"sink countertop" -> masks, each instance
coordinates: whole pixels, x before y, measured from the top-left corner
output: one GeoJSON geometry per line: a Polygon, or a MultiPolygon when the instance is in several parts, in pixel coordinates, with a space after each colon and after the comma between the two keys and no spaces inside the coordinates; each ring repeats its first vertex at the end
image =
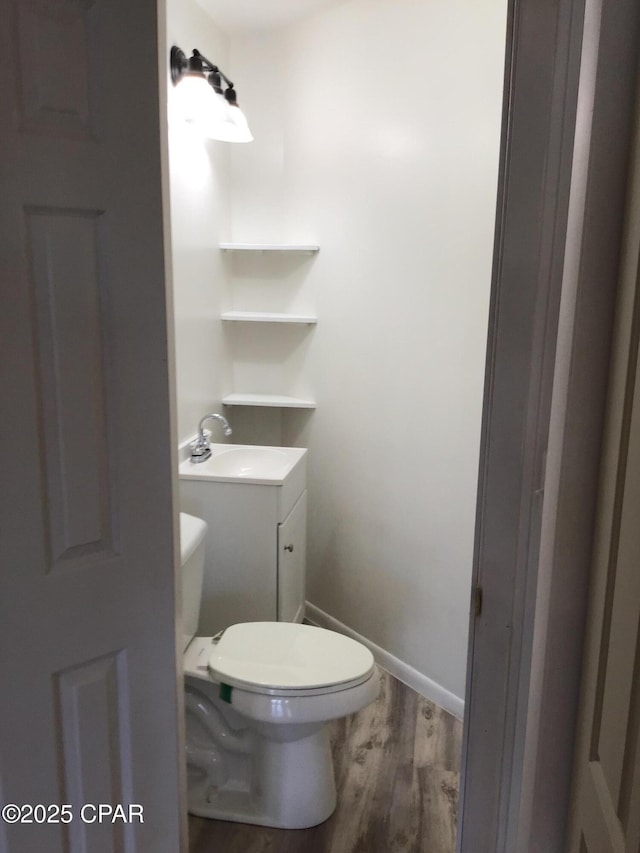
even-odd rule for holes
{"type": "Polygon", "coordinates": [[[179,464],[179,478],[190,480],[207,480],[216,482],[239,483],[277,486],[282,485],[294,470],[305,463],[306,448],[277,447],[258,445],[215,444],[211,443],[212,456],[204,462],[194,464],[188,458],[179,464]]]}

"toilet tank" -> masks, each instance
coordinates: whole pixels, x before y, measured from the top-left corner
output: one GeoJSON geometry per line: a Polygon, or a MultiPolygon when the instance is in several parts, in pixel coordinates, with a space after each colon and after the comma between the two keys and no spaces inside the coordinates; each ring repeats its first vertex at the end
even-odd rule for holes
{"type": "Polygon", "coordinates": [[[206,524],[205,520],[180,512],[181,577],[182,587],[182,614],[184,643],[182,647],[186,648],[196,634],[199,618],[204,568],[206,524]]]}

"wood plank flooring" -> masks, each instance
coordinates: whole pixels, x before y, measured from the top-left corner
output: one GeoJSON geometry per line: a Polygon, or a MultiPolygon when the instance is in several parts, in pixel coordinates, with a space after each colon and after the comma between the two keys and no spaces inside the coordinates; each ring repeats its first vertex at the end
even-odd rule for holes
{"type": "Polygon", "coordinates": [[[305,830],[281,830],[193,817],[189,817],[190,853],[454,853],[462,727],[460,721],[382,671],[381,692],[377,701],[359,714],[331,723],[331,729],[338,802],[335,813],[324,824],[305,830]]]}

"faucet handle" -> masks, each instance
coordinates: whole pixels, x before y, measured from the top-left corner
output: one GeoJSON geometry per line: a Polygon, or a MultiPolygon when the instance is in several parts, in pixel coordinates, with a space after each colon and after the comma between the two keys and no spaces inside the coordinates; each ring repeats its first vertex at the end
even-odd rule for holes
{"type": "Polygon", "coordinates": [[[209,444],[210,432],[207,430],[203,430],[194,441],[190,443],[191,456],[190,458],[192,463],[197,463],[202,462],[211,457],[211,450],[209,444]]]}

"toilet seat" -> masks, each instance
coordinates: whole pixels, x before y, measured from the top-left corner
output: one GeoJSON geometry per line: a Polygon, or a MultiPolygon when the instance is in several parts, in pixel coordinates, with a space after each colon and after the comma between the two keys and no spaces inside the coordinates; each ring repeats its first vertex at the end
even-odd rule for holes
{"type": "Polygon", "coordinates": [[[370,651],[361,644],[341,634],[314,626],[282,622],[252,622],[233,625],[226,629],[219,641],[212,649],[208,659],[208,668],[213,680],[250,692],[275,696],[308,696],[343,691],[361,684],[369,679],[375,671],[374,658],[370,651]]]}

